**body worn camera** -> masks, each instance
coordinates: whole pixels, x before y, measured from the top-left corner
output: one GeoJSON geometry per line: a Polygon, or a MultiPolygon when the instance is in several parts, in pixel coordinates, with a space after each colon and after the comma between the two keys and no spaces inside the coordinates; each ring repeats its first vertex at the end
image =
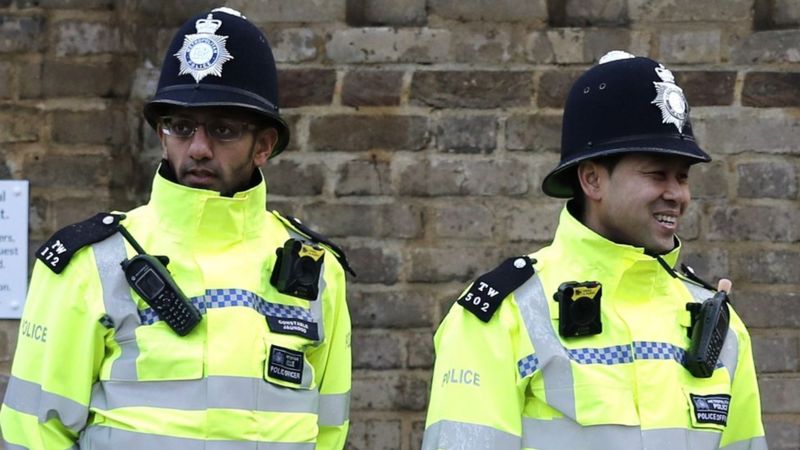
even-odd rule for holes
{"type": "Polygon", "coordinates": [[[692,326],[689,331],[691,340],[690,347],[686,355],[685,367],[689,370],[692,375],[698,378],[708,378],[712,375],[723,347],[725,338],[729,327],[730,315],[728,308],[728,297],[724,291],[719,291],[712,297],[701,303],[689,303],[686,307],[691,313],[692,326]]]}
{"type": "Polygon", "coordinates": [[[180,336],[186,336],[200,321],[202,316],[198,310],[188,299],[177,285],[161,261],[156,257],[145,254],[139,254],[121,264],[129,284],[155,312],[158,316],[162,320],[180,336]]]}
{"type": "Polygon", "coordinates": [[[602,332],[601,311],[601,305],[602,287],[600,283],[595,281],[582,282],[584,283],[572,282],[561,283],[553,299],[559,303],[559,334],[563,337],[575,337],[599,334],[602,332]]]}
{"type": "Polygon", "coordinates": [[[283,247],[276,250],[277,258],[270,280],[271,284],[281,293],[309,300],[316,300],[319,292],[319,279],[324,258],[324,250],[317,246],[294,239],[290,239],[285,242],[283,247]]]}

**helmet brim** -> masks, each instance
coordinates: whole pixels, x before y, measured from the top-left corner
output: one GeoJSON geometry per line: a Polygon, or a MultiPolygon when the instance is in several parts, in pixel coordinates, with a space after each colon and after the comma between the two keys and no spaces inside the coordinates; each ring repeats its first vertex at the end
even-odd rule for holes
{"type": "Polygon", "coordinates": [[[264,107],[272,103],[247,91],[226,86],[205,83],[201,84],[183,84],[170,86],[157,92],[154,99],[145,104],[143,113],[150,126],[156,129],[159,118],[164,114],[164,110],[169,107],[183,107],[187,108],[206,107],[234,107],[251,111],[265,118],[277,129],[278,139],[269,158],[272,158],[281,153],[289,143],[290,131],[288,124],[281,118],[276,109],[271,110],[264,107]]]}
{"type": "Polygon", "coordinates": [[[583,152],[578,152],[575,157],[563,161],[544,178],[542,185],[543,192],[549,196],[557,198],[571,198],[575,196],[574,188],[577,167],[581,162],[606,156],[628,153],[651,153],[686,157],[692,164],[711,161],[711,157],[697,145],[696,141],[685,135],[679,138],[656,138],[636,139],[593,147],[583,152]]]}

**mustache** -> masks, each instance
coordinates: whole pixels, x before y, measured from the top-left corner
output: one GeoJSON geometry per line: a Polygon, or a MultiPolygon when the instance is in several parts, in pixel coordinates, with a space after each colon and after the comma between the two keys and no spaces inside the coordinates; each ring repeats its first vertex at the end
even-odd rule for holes
{"type": "Polygon", "coordinates": [[[181,166],[180,171],[183,174],[194,174],[206,176],[218,176],[218,171],[214,168],[208,165],[202,164],[186,163],[181,166]]]}

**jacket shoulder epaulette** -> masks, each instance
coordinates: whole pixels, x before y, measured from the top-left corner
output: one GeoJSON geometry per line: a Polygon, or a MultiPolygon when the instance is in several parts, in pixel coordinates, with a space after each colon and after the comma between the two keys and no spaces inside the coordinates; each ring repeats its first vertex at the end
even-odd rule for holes
{"type": "Polygon", "coordinates": [[[103,240],[117,232],[120,222],[124,217],[123,215],[107,213],[99,213],[84,221],[67,226],[59,230],[42,245],[36,252],[36,257],[55,273],[60,274],[66,267],[76,252],[87,246],[103,240]]]}
{"type": "Polygon", "coordinates": [[[355,277],[357,275],[350,266],[343,249],[335,244],[326,237],[309,228],[298,219],[289,215],[283,215],[273,209],[272,214],[277,218],[285,225],[315,243],[321,244],[330,249],[345,270],[355,277]]]}
{"type": "Polygon", "coordinates": [[[505,298],[534,275],[535,271],[533,265],[536,261],[527,256],[520,256],[507,259],[493,270],[478,277],[470,287],[456,302],[462,306],[484,322],[488,322],[505,298]]]}

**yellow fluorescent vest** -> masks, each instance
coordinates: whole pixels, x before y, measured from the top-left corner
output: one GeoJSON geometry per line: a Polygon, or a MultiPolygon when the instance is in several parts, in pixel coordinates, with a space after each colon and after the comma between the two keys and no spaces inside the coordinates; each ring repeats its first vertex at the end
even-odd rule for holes
{"type": "Polygon", "coordinates": [[[122,223],[149,254],[169,256],[168,268],[178,285],[203,314],[200,324],[185,337],[178,336],[127,286],[119,262],[135,253],[118,233],[78,252],[59,276],[37,261],[22,321],[44,331],[20,336],[8,389],[0,415],[3,436],[11,448],[51,450],[73,448],[129,450],[138,449],[263,449],[302,450],[343,448],[349,424],[348,416],[351,364],[349,316],[345,299],[345,277],[341,266],[331,251],[325,251],[317,299],[307,300],[278,293],[269,282],[278,249],[288,238],[300,236],[267,210],[265,182],[230,198],[176,184],[156,175],[150,203],[130,212],[122,223]]]}
{"type": "MultiPolygon", "coordinates": [[[[691,320],[685,304],[710,297],[712,293],[671,275],[659,262],[638,248],[612,243],[583,226],[564,208],[553,244],[534,254],[536,274],[504,299],[487,324],[456,303],[435,333],[436,358],[423,449],[642,450],[766,449],[760,413],[760,402],[749,336],[739,317],[733,312],[720,362],[709,379],[694,378],[679,362],[691,343],[686,333],[691,320]],[[561,283],[569,281],[599,281],[602,285],[602,334],[564,339],[558,334],[558,305],[552,298],[561,283]]],[[[665,263],[673,267],[678,257],[678,248],[663,257],[665,263]]]]}

